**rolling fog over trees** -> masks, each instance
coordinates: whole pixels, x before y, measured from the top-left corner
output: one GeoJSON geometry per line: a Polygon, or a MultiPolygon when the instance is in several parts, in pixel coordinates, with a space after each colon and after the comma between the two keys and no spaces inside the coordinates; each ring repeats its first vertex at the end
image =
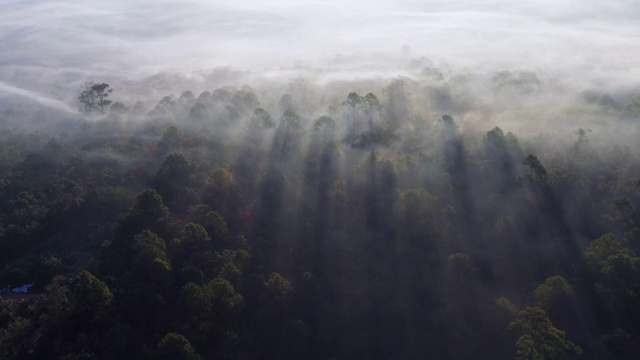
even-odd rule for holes
{"type": "Polygon", "coordinates": [[[576,1],[515,3],[510,1],[468,2],[273,2],[268,8],[257,2],[231,5],[196,1],[86,4],[74,1],[51,3],[9,1],[0,19],[0,239],[0,359],[579,359],[630,359],[640,351],[640,97],[634,40],[640,8],[633,2],[583,4],[576,1]],[[33,283],[27,294],[10,291],[33,283]]]}

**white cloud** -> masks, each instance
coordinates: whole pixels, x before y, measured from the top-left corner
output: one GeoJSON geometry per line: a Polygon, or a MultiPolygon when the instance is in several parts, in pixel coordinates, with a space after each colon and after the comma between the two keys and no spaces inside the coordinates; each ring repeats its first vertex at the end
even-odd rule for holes
{"type": "Polygon", "coordinates": [[[410,44],[413,55],[422,54],[470,64],[519,64],[524,67],[571,68],[585,70],[638,68],[640,51],[636,46],[640,32],[640,2],[628,0],[614,2],[571,0],[541,1],[438,1],[434,0],[280,1],[124,1],[88,2],[77,0],[44,1],[9,0],[4,2],[0,20],[0,80],[18,86],[38,88],[46,81],[62,81],[77,88],[83,81],[113,78],[131,79],[165,70],[186,72],[223,65],[264,70],[287,66],[299,60],[317,67],[324,67],[336,53],[371,53],[387,51],[402,59],[401,45],[410,44]]]}

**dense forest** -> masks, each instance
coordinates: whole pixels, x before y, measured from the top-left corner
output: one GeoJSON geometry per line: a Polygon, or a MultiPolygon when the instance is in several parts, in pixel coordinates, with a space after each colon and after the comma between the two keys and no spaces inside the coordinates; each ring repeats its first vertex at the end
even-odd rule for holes
{"type": "Polygon", "coordinates": [[[624,359],[640,353],[640,166],[640,97],[572,87],[531,71],[507,70],[484,74],[443,70],[421,58],[408,65],[415,76],[351,80],[292,77],[289,82],[262,81],[160,95],[157,87],[136,98],[123,84],[87,83],[76,95],[81,113],[70,114],[29,104],[4,104],[0,120],[0,288],[9,289],[33,283],[26,295],[3,290],[0,306],[0,358],[5,359],[587,359],[624,359]]]}

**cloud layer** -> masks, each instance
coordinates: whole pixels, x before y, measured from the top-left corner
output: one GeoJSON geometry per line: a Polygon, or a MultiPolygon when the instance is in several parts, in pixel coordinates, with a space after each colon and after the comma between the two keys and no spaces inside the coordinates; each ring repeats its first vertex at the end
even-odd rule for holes
{"type": "MultiPolygon", "coordinates": [[[[166,71],[187,72],[227,65],[259,72],[300,64],[313,68],[325,69],[331,66],[337,54],[367,54],[362,61],[373,63],[382,60],[401,66],[404,57],[425,55],[467,67],[489,66],[510,66],[556,71],[561,74],[575,68],[574,76],[589,76],[596,80],[614,76],[616,80],[638,81],[640,72],[628,70],[640,68],[640,51],[635,45],[640,39],[640,2],[628,0],[614,2],[566,0],[562,1],[415,1],[409,0],[387,1],[378,0],[358,1],[222,1],[130,1],[86,2],[78,0],[44,1],[9,0],[4,2],[0,22],[0,78],[6,85],[0,92],[6,93],[9,85],[34,91],[48,83],[77,87],[84,81],[97,79],[134,79],[166,71]]],[[[60,88],[50,84],[44,92],[56,97],[60,88]]]]}

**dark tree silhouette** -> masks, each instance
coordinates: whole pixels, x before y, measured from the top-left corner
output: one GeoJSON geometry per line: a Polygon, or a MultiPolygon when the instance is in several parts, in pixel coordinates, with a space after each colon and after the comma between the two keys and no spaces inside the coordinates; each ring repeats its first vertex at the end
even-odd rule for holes
{"type": "Polygon", "coordinates": [[[107,106],[113,102],[107,98],[112,93],[113,89],[110,89],[110,85],[105,83],[96,84],[91,82],[88,82],[83,86],[81,94],[78,98],[82,105],[82,110],[89,113],[96,112],[104,113],[105,106],[107,106]]]}

